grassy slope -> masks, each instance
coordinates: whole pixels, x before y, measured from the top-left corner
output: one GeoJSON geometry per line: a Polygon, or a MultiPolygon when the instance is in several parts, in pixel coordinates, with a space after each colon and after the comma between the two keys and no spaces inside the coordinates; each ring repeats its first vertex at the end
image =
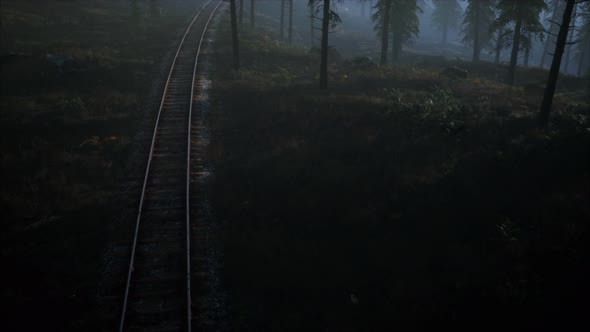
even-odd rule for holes
{"type": "Polygon", "coordinates": [[[2,298],[8,300],[11,308],[7,315],[14,319],[20,330],[38,328],[63,331],[89,329],[89,324],[96,324],[95,305],[101,260],[108,229],[121,212],[110,209],[114,194],[119,190],[120,180],[128,176],[132,137],[136,135],[141,120],[150,106],[146,104],[151,86],[159,71],[161,59],[168,50],[194,7],[192,2],[164,5],[161,17],[150,17],[144,5],[140,8],[140,17],[135,21],[127,1],[83,1],[73,2],[7,1],[1,5],[2,35],[2,54],[13,52],[25,55],[15,60],[7,60],[2,63],[0,106],[0,131],[2,174],[1,206],[2,212],[2,257],[4,276],[2,298]],[[57,54],[72,57],[75,69],[64,68],[63,73],[45,59],[46,54],[57,54]]]}
{"type": "MultiPolygon", "coordinates": [[[[213,89],[220,106],[209,121],[217,136],[210,153],[216,164],[215,209],[224,226],[225,260],[224,282],[231,296],[234,329],[258,331],[357,331],[380,330],[402,323],[417,328],[440,322],[479,319],[483,325],[507,323],[541,325],[550,320],[582,321],[582,304],[588,292],[585,243],[588,239],[590,140],[587,105],[564,94],[557,97],[553,123],[548,133],[534,129],[534,118],[541,94],[533,85],[511,88],[493,80],[503,68],[472,68],[469,80],[452,80],[438,74],[449,62],[384,69],[346,65],[334,66],[330,91],[318,92],[315,88],[317,58],[300,50],[277,46],[271,29],[262,20],[258,33],[242,32],[242,72],[236,79],[229,71],[229,31],[221,29],[217,41],[217,58],[213,89]]],[[[532,73],[521,70],[521,83],[532,73]]]]}

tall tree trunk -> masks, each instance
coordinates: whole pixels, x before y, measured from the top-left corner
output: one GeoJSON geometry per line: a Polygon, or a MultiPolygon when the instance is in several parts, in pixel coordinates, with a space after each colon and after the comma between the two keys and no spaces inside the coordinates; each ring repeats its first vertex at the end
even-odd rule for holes
{"type": "Polygon", "coordinates": [[[474,35],[473,56],[472,62],[478,62],[480,59],[480,48],[479,43],[480,35],[479,31],[480,9],[480,2],[476,1],[474,5],[475,5],[475,14],[474,35]]]}
{"type": "Polygon", "coordinates": [[[508,84],[513,85],[515,80],[515,75],[519,49],[520,45],[521,34],[522,22],[522,14],[520,11],[521,9],[519,8],[519,12],[516,14],[518,15],[514,30],[513,45],[511,54],[510,63],[507,82],[508,84]]]}
{"type": "Polygon", "coordinates": [[[255,26],[255,0],[250,0],[250,23],[252,28],[256,27],[255,26]]]}
{"type": "Polygon", "coordinates": [[[330,0],[324,0],[323,3],[322,33],[321,50],[320,78],[320,89],[327,89],[327,80],[328,58],[328,42],[329,28],[330,6],[330,0]]]}
{"type": "MultiPolygon", "coordinates": [[[[544,49],[541,57],[540,66],[542,69],[544,66],[546,56],[549,52],[549,48],[552,40],[552,38],[551,34],[548,34],[546,40],[545,39],[544,49]]],[[[559,1],[555,1],[551,19],[552,22],[556,21],[557,17],[557,11],[559,7],[559,1]]],[[[550,23],[549,31],[553,30],[551,25],[554,23],[550,23]]]]}
{"type": "Polygon", "coordinates": [[[239,7],[239,23],[241,26],[243,22],[244,4],[244,0],[240,0],[239,7]]]}
{"type": "Polygon", "coordinates": [[[315,37],[314,18],[315,20],[314,14],[315,16],[314,6],[313,4],[309,4],[310,24],[310,48],[314,47],[315,37]]]}
{"type": "Polygon", "coordinates": [[[382,30],[381,56],[380,65],[386,65],[387,63],[388,44],[389,38],[389,25],[391,4],[391,0],[385,0],[385,6],[383,16],[384,14],[382,25],[383,23],[382,30]]]}
{"type": "Polygon", "coordinates": [[[240,67],[239,50],[238,32],[236,14],[236,0],[230,0],[230,8],[231,24],[232,38],[233,54],[234,70],[238,71],[240,67]]]}
{"type": "Polygon", "coordinates": [[[291,44],[292,42],[292,32],[293,14],[293,0],[289,0],[289,12],[288,31],[288,43],[291,44]]]}
{"type": "Polygon", "coordinates": [[[573,12],[572,16],[574,19],[572,26],[574,26],[574,27],[569,35],[565,60],[564,67],[564,73],[568,73],[571,52],[573,40],[574,34],[575,36],[575,20],[577,13],[577,5],[573,8],[573,12]]]}
{"type": "Polygon", "coordinates": [[[574,6],[576,0],[567,0],[566,7],[564,12],[557,39],[555,52],[552,63],[548,79],[541,106],[541,110],[539,116],[539,121],[542,126],[547,125],[552,105],[554,95],[559,74],[560,65],[566,44],[569,27],[574,6]]]}
{"type": "Polygon", "coordinates": [[[531,41],[532,36],[532,32],[528,32],[527,37],[529,39],[529,43],[525,49],[525,53],[523,61],[524,61],[524,67],[527,68],[528,68],[529,65],[530,53],[532,45],[532,39],[531,41]]]}
{"type": "Polygon", "coordinates": [[[285,0],[281,0],[280,17],[280,39],[281,41],[284,40],[284,14],[285,4],[285,0]]]}
{"type": "Polygon", "coordinates": [[[501,50],[502,48],[501,37],[503,33],[503,31],[502,30],[498,30],[496,45],[495,50],[495,64],[499,64],[500,62],[501,50]]]}

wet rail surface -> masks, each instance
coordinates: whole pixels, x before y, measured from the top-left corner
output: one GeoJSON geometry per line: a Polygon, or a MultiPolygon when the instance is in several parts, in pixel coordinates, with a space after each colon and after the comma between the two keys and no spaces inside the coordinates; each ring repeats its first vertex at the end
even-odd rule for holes
{"type": "Polygon", "coordinates": [[[190,231],[191,227],[190,196],[191,158],[191,151],[196,148],[191,146],[191,134],[198,128],[192,128],[191,117],[194,96],[198,87],[196,80],[199,53],[210,22],[222,2],[218,0],[204,0],[189,25],[175,55],[164,90],[154,129],[141,195],[132,246],[119,331],[191,331],[193,315],[191,301],[190,231]]]}

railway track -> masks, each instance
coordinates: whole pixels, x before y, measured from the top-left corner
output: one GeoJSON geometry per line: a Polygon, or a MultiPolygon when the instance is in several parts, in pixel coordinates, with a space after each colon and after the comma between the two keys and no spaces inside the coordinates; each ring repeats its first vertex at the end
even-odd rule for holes
{"type": "Polygon", "coordinates": [[[198,129],[191,126],[199,55],[209,23],[223,1],[217,0],[204,0],[188,27],[181,41],[173,61],[165,86],[155,124],[142,188],[130,257],[119,331],[191,331],[193,316],[191,302],[191,222],[190,199],[191,163],[191,152],[196,150],[191,145],[191,135],[198,129]]]}

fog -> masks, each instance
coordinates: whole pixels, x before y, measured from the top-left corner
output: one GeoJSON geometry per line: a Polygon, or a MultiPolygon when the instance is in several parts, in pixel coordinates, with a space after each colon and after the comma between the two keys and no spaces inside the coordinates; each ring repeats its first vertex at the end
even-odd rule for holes
{"type": "Polygon", "coordinates": [[[3,331],[198,331],[357,332],[455,330],[576,330],[567,324],[587,326],[590,224],[590,0],[365,0],[0,0],[0,257],[2,268],[3,331]]]}
{"type": "MultiPolygon", "coordinates": [[[[378,48],[381,43],[374,29],[375,23],[373,17],[376,0],[368,1],[345,0],[334,2],[336,12],[343,22],[331,33],[330,46],[334,48],[342,55],[346,57],[368,56],[375,57],[370,51],[362,51],[365,49],[378,48]]],[[[472,47],[463,43],[464,32],[462,18],[456,27],[451,27],[448,32],[448,43],[446,47],[441,46],[442,31],[434,26],[432,22],[432,16],[434,9],[433,0],[419,0],[418,5],[422,11],[418,13],[419,23],[419,34],[403,47],[406,53],[429,55],[436,55],[469,61],[472,56],[472,47]]],[[[309,30],[309,8],[306,0],[294,2],[293,23],[295,27],[297,43],[306,46],[310,45],[309,35],[300,32],[309,30]]],[[[537,36],[533,39],[529,57],[529,66],[539,66],[547,35],[546,31],[542,37],[537,36]]],[[[272,18],[277,20],[280,15],[280,0],[264,1],[260,11],[272,18]]],[[[494,61],[494,53],[491,40],[482,51],[481,56],[482,60],[494,61]]],[[[501,50],[500,62],[507,64],[510,59],[510,47],[501,50]]],[[[549,29],[551,25],[547,12],[543,12],[540,17],[545,29],[549,29]]],[[[313,45],[319,44],[320,32],[319,34],[320,21],[317,17],[313,25],[317,31],[313,45]]],[[[518,63],[522,65],[524,61],[524,52],[520,52],[518,56],[518,63]]],[[[581,15],[574,18],[578,22],[572,22],[572,26],[580,26],[581,15]]],[[[462,11],[466,9],[467,1],[459,1],[462,11]]],[[[577,73],[573,64],[569,69],[570,74],[577,73]]],[[[550,61],[546,60],[545,65],[547,69],[550,61]]]]}

